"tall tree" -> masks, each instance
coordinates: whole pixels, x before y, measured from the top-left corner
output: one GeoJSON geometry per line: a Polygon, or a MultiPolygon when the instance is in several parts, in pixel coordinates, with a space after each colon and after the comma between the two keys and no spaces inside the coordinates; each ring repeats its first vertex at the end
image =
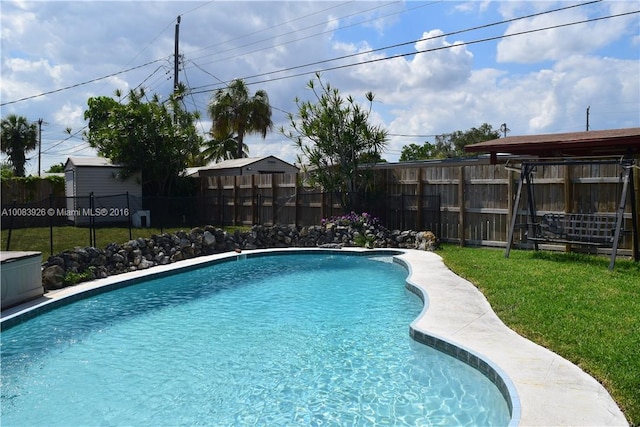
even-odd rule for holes
{"type": "Polygon", "coordinates": [[[474,156],[475,154],[465,152],[464,148],[466,145],[500,138],[500,134],[499,130],[494,130],[491,125],[485,123],[477,128],[472,128],[466,131],[456,131],[452,133],[440,135],[436,136],[434,145],[426,141],[422,147],[415,144],[411,144],[402,148],[400,161],[431,159],[460,158],[474,156]]]}
{"type": "Polygon", "coordinates": [[[64,173],[65,171],[65,164],[62,162],[60,162],[60,163],[49,166],[51,167],[45,172],[50,173],[64,173]]]}
{"type": "Polygon", "coordinates": [[[250,97],[247,86],[243,80],[237,79],[231,82],[228,87],[216,90],[208,107],[208,112],[212,122],[211,134],[216,141],[224,140],[233,134],[237,144],[235,158],[242,158],[244,150],[244,136],[248,134],[259,133],[264,139],[273,126],[271,118],[272,112],[267,93],[263,90],[258,90],[254,95],[250,97]]]}
{"type": "Polygon", "coordinates": [[[14,171],[15,176],[25,176],[25,165],[27,161],[26,152],[33,150],[37,147],[37,127],[35,123],[29,123],[25,117],[12,114],[1,120],[1,152],[8,154],[8,159],[14,171]]]}
{"type": "Polygon", "coordinates": [[[398,161],[409,161],[416,160],[429,159],[434,158],[434,153],[435,147],[431,144],[426,141],[423,145],[419,145],[413,143],[402,147],[401,155],[398,161]]]}
{"type": "MultiPolygon", "coordinates": [[[[144,192],[151,195],[169,195],[180,174],[187,166],[188,160],[199,153],[203,138],[198,134],[194,123],[198,118],[198,114],[189,112],[181,108],[179,100],[185,90],[182,84],[166,103],[161,102],[157,94],[147,101],[144,89],[129,91],[127,104],[111,98],[102,96],[89,99],[85,117],[89,122],[88,131],[84,134],[90,145],[98,150],[98,154],[122,165],[125,175],[141,171],[144,192]]],[[[115,93],[120,98],[120,92],[115,93]]]]}
{"type": "Polygon", "coordinates": [[[369,118],[374,98],[373,93],[368,92],[365,96],[369,104],[368,108],[360,106],[351,95],[345,98],[341,96],[339,90],[322,81],[318,73],[315,79],[308,82],[308,88],[312,90],[315,97],[315,101],[302,101],[295,99],[299,111],[296,116],[289,114],[290,130],[286,131],[280,127],[280,132],[292,140],[300,150],[298,162],[304,165],[313,183],[320,185],[327,191],[343,194],[342,205],[346,212],[357,207],[358,193],[364,191],[370,183],[370,174],[362,166],[361,159],[379,158],[379,153],[383,151],[387,138],[387,131],[378,126],[370,125],[369,118]]]}
{"type": "MultiPolygon", "coordinates": [[[[221,139],[212,139],[205,141],[201,154],[204,164],[237,158],[237,138],[232,134],[230,134],[221,139]]],[[[242,158],[248,157],[248,148],[245,143],[243,145],[242,158]]]]}

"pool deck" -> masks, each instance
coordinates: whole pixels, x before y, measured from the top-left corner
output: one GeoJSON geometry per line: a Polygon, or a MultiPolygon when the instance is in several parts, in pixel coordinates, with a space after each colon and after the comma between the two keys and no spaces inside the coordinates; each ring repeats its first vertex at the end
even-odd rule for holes
{"type": "MultiPolygon", "coordinates": [[[[514,417],[511,424],[525,426],[628,426],[628,422],[619,408],[602,385],[575,365],[552,352],[524,338],[505,326],[496,315],[483,295],[469,282],[452,273],[436,253],[414,250],[402,250],[403,254],[396,256],[411,270],[407,281],[425,294],[425,309],[410,327],[420,332],[449,342],[477,355],[507,377],[503,378],[511,391],[514,417]]],[[[119,275],[81,284],[45,294],[45,296],[3,311],[1,317],[3,321],[67,297],[127,280],[146,277],[238,255],[237,253],[225,253],[182,261],[177,263],[119,275]]],[[[266,250],[243,251],[240,255],[261,252],[266,250]]],[[[357,248],[345,248],[341,251],[365,251],[357,248]]],[[[287,251],[278,249],[269,251],[287,251]]],[[[374,254],[375,250],[366,253],[374,254]]]]}
{"type": "Polygon", "coordinates": [[[616,403],[602,385],[578,367],[556,354],[524,338],[505,326],[492,309],[485,297],[475,286],[451,272],[437,254],[408,250],[401,258],[409,264],[411,269],[410,282],[424,290],[428,296],[428,307],[414,323],[413,327],[468,349],[497,366],[507,375],[515,387],[520,403],[520,426],[627,426],[628,422],[616,403]]]}

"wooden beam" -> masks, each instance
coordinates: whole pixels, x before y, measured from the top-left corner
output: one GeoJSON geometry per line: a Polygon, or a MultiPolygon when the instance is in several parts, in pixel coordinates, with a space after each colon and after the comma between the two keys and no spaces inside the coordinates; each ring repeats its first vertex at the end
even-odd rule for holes
{"type": "MultiPolygon", "coordinates": [[[[525,179],[525,166],[523,165],[521,170],[520,177],[516,194],[515,199],[512,204],[512,212],[510,222],[510,226],[507,238],[507,244],[505,252],[505,258],[508,258],[509,256],[512,244],[515,227],[520,200],[525,179]]],[[[510,202],[512,200],[510,197],[510,202]]]]}
{"type": "MultiPolygon", "coordinates": [[[[564,181],[563,185],[564,189],[564,211],[566,214],[571,213],[572,209],[571,204],[573,200],[573,184],[571,174],[571,165],[566,165],[561,167],[564,169],[564,181]]],[[[572,244],[565,244],[565,252],[572,252],[572,244]]]]}
{"type": "MultiPolygon", "coordinates": [[[[513,177],[514,171],[510,170],[507,170],[507,204],[506,223],[509,227],[507,230],[507,238],[513,234],[510,227],[514,213],[513,207],[515,194],[514,193],[514,181],[513,177]]],[[[509,242],[507,246],[510,246],[509,242]]]]}
{"type": "Polygon", "coordinates": [[[417,186],[416,190],[417,196],[417,208],[416,223],[417,221],[416,228],[421,231],[424,227],[423,220],[424,197],[423,199],[423,168],[419,168],[417,175],[417,186]]]}

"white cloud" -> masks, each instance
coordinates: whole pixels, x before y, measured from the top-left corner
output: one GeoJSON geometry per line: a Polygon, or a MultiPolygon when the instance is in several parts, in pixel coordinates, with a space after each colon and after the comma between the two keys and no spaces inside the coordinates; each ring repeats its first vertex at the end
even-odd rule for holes
{"type": "Polygon", "coordinates": [[[52,87],[60,87],[65,79],[67,74],[71,73],[72,67],[68,65],[52,65],[48,60],[41,58],[36,60],[32,60],[21,58],[8,58],[2,62],[2,87],[1,91],[3,99],[19,99],[30,96],[36,95],[47,90],[52,87]]]}
{"type": "MultiPolygon", "coordinates": [[[[561,61],[554,67],[521,74],[511,75],[500,69],[486,69],[474,71],[469,79],[458,87],[443,91],[423,91],[410,97],[402,108],[394,109],[394,119],[388,123],[389,132],[397,134],[431,135],[469,129],[486,122],[496,129],[503,123],[507,123],[513,135],[578,131],[584,130],[586,122],[586,108],[591,106],[590,123],[591,129],[604,129],[639,126],[637,104],[640,91],[640,83],[636,77],[640,74],[640,63],[632,60],[619,60],[586,56],[573,56],[561,61]],[[607,110],[616,109],[617,102],[627,106],[626,113],[608,114],[607,110]]],[[[393,138],[389,149],[398,154],[402,147],[412,142],[420,144],[427,140],[433,142],[433,136],[415,139],[393,138]]]]}
{"type": "Polygon", "coordinates": [[[410,87],[427,87],[433,90],[441,90],[456,86],[468,79],[471,73],[473,56],[464,45],[457,43],[448,43],[444,38],[438,37],[444,34],[439,29],[423,34],[423,40],[416,43],[415,50],[427,53],[418,53],[410,63],[411,73],[408,79],[410,87]]]}
{"type": "MultiPolygon", "coordinates": [[[[532,32],[502,39],[497,48],[497,62],[536,63],[549,60],[561,60],[568,55],[587,54],[595,51],[614,42],[624,36],[629,30],[630,26],[635,27],[637,35],[637,18],[632,15],[570,25],[566,25],[626,12],[636,8],[631,2],[607,2],[603,8],[599,8],[596,13],[590,14],[588,9],[573,9],[534,17],[529,19],[512,22],[505,31],[505,35],[523,33],[545,28],[551,28],[547,30],[532,32]]],[[[502,9],[508,18],[512,11],[505,12],[506,8],[502,9]]],[[[525,5],[535,4],[540,5],[534,2],[525,5]]],[[[564,6],[564,2],[559,5],[564,6]]]]}
{"type": "MultiPolygon", "coordinates": [[[[376,61],[359,67],[355,67],[350,70],[350,74],[376,93],[382,93],[381,97],[386,103],[405,102],[413,98],[423,91],[443,91],[459,85],[470,77],[473,61],[473,55],[461,44],[447,42],[441,30],[434,30],[424,33],[420,40],[413,46],[416,53],[405,57],[389,58],[380,52],[370,53],[358,57],[360,61],[376,61]],[[411,98],[407,100],[408,90],[411,98]]],[[[369,49],[359,49],[364,52],[369,49]]]]}
{"type": "Polygon", "coordinates": [[[73,105],[68,102],[63,105],[61,109],[54,114],[54,118],[55,122],[65,127],[76,128],[81,128],[83,125],[84,106],[77,105],[73,105]]]}
{"type": "MultiPolygon", "coordinates": [[[[367,64],[324,72],[321,77],[345,94],[361,100],[367,90],[376,93],[372,121],[385,124],[391,133],[429,135],[468,129],[486,122],[496,128],[505,121],[513,134],[583,130],[586,107],[590,105],[593,129],[638,126],[640,98],[638,45],[640,41],[637,15],[503,39],[499,42],[465,45],[458,41],[477,38],[465,35],[441,37],[444,33],[568,5],[564,2],[527,1],[519,2],[438,2],[417,8],[410,2],[390,5],[360,2],[241,2],[223,1],[199,4],[174,1],[152,2],[2,2],[2,75],[0,93],[4,102],[84,82],[159,59],[153,64],[29,101],[3,106],[3,114],[14,112],[34,120],[40,117],[57,126],[49,131],[82,127],[81,117],[89,96],[112,96],[117,88],[125,92],[143,83],[149,92],[165,97],[172,91],[175,18],[181,14],[180,49],[186,62],[181,64],[180,80],[195,90],[184,102],[202,112],[204,132],[210,130],[205,108],[213,90],[221,86],[219,81],[249,76],[250,90],[265,89],[273,106],[275,127],[288,126],[285,112],[297,113],[294,98],[309,99],[311,95],[305,86],[314,74],[285,77],[351,63],[378,60],[367,64]],[[422,35],[430,40],[307,67],[300,66],[417,39],[422,35]],[[399,52],[411,55],[388,59],[399,52]],[[402,8],[410,12],[394,14],[402,8]]],[[[609,1],[524,21],[499,30],[508,33],[637,9],[635,2],[609,1]]],[[[275,155],[292,162],[297,151],[291,143],[275,131],[265,139],[249,137],[251,155],[275,155]]],[[[434,138],[393,137],[388,160],[396,160],[403,145],[434,138]]],[[[70,150],[82,149],[82,142],[69,143],[70,150]]],[[[65,143],[54,151],[64,154],[65,143]]]]}
{"type": "Polygon", "coordinates": [[[455,10],[466,13],[473,13],[482,12],[486,11],[491,3],[491,0],[473,0],[475,1],[460,2],[454,6],[455,10]]]}

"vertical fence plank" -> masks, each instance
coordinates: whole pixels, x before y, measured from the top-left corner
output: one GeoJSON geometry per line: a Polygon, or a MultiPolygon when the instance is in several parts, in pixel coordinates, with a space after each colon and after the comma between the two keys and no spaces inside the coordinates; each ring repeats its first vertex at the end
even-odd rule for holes
{"type": "Polygon", "coordinates": [[[416,227],[418,229],[423,229],[423,210],[424,206],[423,179],[423,168],[417,168],[416,186],[417,202],[416,227]]]}
{"type": "Polygon", "coordinates": [[[458,169],[458,201],[459,213],[458,217],[459,225],[459,234],[458,236],[459,240],[459,244],[462,248],[465,244],[466,227],[465,222],[465,167],[461,165],[458,169]]]}
{"type": "MultiPolygon", "coordinates": [[[[572,166],[566,165],[562,167],[564,171],[564,179],[563,183],[564,191],[564,212],[567,214],[571,212],[571,202],[573,199],[573,189],[571,167],[572,166]]],[[[571,245],[567,244],[565,247],[565,251],[570,252],[571,250],[571,245]]]]}

